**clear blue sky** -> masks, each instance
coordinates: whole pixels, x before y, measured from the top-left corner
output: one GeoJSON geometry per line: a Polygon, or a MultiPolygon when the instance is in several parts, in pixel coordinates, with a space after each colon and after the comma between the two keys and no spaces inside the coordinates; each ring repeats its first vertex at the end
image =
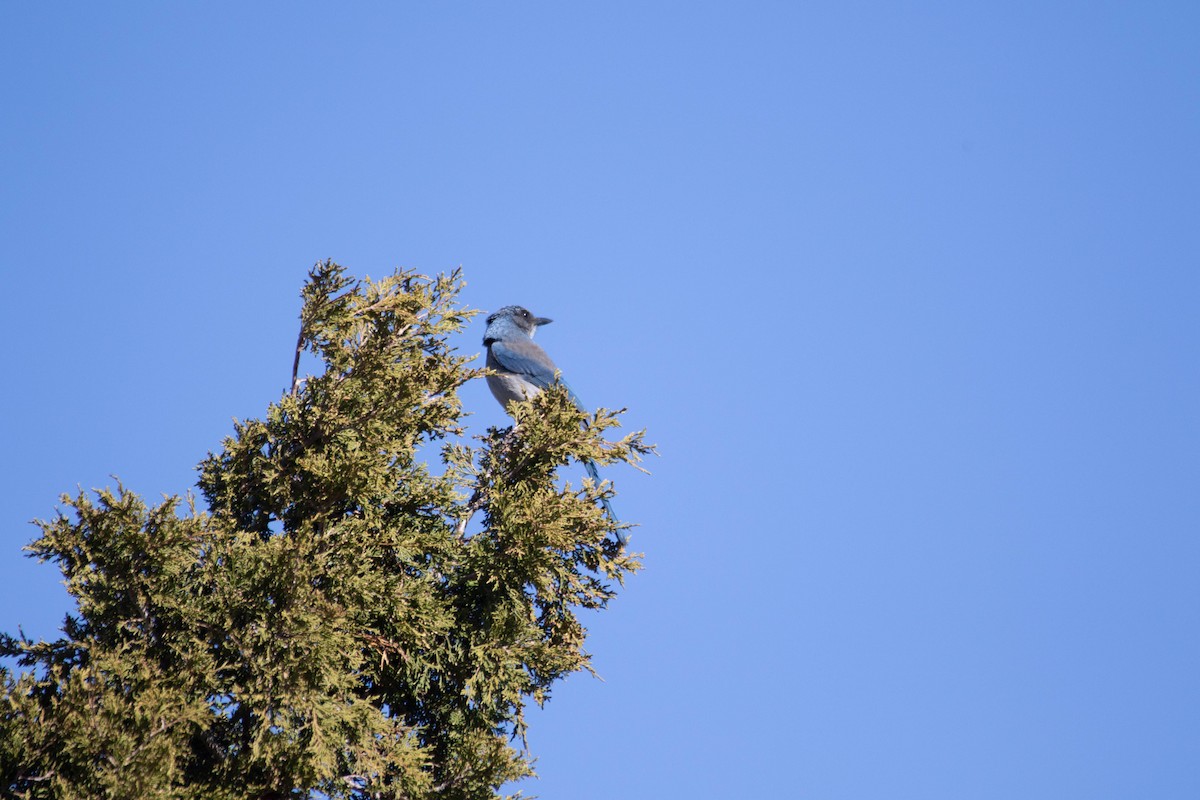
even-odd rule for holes
{"type": "MultiPolygon", "coordinates": [[[[7,3],[0,12],[0,330],[7,349],[0,490],[0,629],[50,637],[69,604],[54,570],[19,555],[62,492],[123,482],[150,498],[192,487],[195,464],[231,430],[231,417],[259,416],[287,383],[304,270],[325,256],[376,277],[400,266],[466,272],[466,303],[485,310],[517,302],[557,321],[538,336],[581,394],[596,405],[629,408],[628,421],[661,445],[651,477],[617,470],[618,511],[634,522],[647,568],[590,628],[601,682],[579,675],[561,685],[530,736],[542,777],[525,788],[546,798],[794,797],[830,800],[1198,798],[1200,787],[1200,7],[1193,3],[353,3],[129,3],[7,3]]],[[[477,431],[504,420],[482,385],[464,392],[477,431]]],[[[479,352],[481,320],[461,338],[464,351],[479,352]]]]}

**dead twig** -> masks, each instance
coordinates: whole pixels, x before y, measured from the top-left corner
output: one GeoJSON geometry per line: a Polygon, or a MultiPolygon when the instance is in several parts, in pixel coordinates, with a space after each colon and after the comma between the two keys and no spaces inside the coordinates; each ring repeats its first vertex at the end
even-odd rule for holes
{"type": "Polygon", "coordinates": [[[294,397],[297,393],[299,388],[298,372],[301,355],[303,348],[305,329],[304,323],[302,322],[296,345],[293,363],[290,394],[294,397]]]}

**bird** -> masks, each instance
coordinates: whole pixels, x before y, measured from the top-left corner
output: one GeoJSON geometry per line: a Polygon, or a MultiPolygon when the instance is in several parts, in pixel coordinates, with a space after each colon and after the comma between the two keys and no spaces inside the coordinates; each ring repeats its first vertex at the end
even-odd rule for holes
{"type": "MultiPolygon", "coordinates": [[[[492,371],[487,377],[488,385],[493,395],[506,411],[510,402],[528,399],[557,381],[565,387],[572,402],[581,410],[585,410],[582,401],[562,378],[554,363],[544,349],[532,340],[537,328],[551,323],[553,319],[534,316],[530,311],[520,305],[508,305],[487,316],[483,343],[487,349],[486,366],[492,371]]],[[[597,466],[591,458],[584,458],[583,463],[588,474],[598,486],[601,481],[597,466]]],[[[613,523],[619,522],[607,498],[601,498],[602,507],[613,523]]],[[[623,546],[626,541],[625,536],[619,533],[618,538],[623,546]]]]}

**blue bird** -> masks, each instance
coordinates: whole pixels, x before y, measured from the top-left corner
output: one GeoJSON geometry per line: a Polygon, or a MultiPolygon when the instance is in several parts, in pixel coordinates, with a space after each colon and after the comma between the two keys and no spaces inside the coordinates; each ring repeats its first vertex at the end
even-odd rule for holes
{"type": "MultiPolygon", "coordinates": [[[[552,322],[550,318],[536,317],[522,306],[505,306],[488,316],[483,342],[487,349],[486,366],[495,373],[487,375],[487,382],[494,396],[506,410],[510,402],[528,399],[557,381],[565,387],[573,403],[581,410],[585,410],[581,400],[561,378],[555,365],[545,351],[532,340],[538,327],[552,322]]],[[[590,478],[599,486],[601,480],[595,462],[590,459],[582,459],[590,478]]],[[[613,524],[618,521],[607,499],[601,498],[602,505],[613,524]]],[[[624,534],[617,534],[622,545],[626,540],[624,534]]]]}

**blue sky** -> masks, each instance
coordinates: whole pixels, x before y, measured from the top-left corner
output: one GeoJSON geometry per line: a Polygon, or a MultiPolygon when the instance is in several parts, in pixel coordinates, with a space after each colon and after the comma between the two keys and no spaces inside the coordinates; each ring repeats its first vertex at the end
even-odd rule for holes
{"type": "MultiPolygon", "coordinates": [[[[195,465],[241,417],[259,416],[288,383],[304,271],[329,256],[361,275],[464,267],[466,304],[486,310],[517,302],[557,321],[538,335],[578,392],[594,404],[621,408],[661,446],[650,477],[616,469],[619,513],[634,522],[647,565],[608,612],[592,619],[590,646],[604,683],[579,675],[560,685],[530,735],[542,777],[524,788],[545,798],[779,797],[838,798],[1192,798],[1200,796],[1200,89],[1199,6],[1182,3],[697,3],[571,4],[7,4],[0,14],[0,235],[4,281],[0,326],[8,352],[0,501],[0,629],[51,637],[69,604],[54,570],[19,555],[62,491],[123,483],[150,498],[192,487],[195,465]]],[[[476,431],[505,421],[483,385],[464,391],[476,431]]],[[[464,352],[480,351],[481,319],[461,339],[464,352]]]]}

